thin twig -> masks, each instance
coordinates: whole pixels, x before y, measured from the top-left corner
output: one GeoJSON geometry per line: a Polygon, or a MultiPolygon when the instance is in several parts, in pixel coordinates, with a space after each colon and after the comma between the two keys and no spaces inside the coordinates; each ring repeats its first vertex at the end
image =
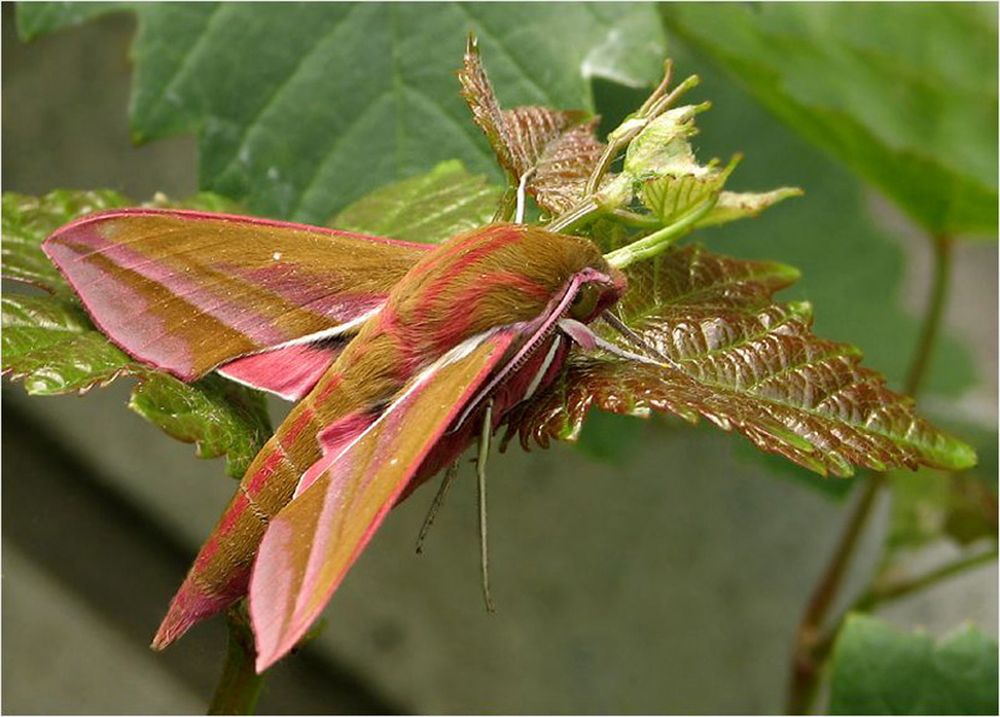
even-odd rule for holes
{"type": "Polygon", "coordinates": [[[904,386],[904,394],[915,395],[923,379],[935,345],[946,303],[950,280],[953,239],[947,235],[937,235],[933,237],[934,259],[934,274],[931,297],[929,297],[924,319],[914,356],[904,386]]]}
{"type": "Polygon", "coordinates": [[[810,705],[815,691],[820,664],[815,658],[814,651],[821,638],[822,626],[828,611],[839,590],[845,572],[874,505],[883,477],[876,473],[865,482],[864,489],[851,514],[828,564],[814,590],[798,628],[792,660],[792,674],[789,686],[785,712],[789,714],[804,714],[810,705]]]}
{"type": "Polygon", "coordinates": [[[996,548],[962,558],[930,571],[923,575],[893,582],[880,588],[871,588],[861,596],[836,619],[817,642],[814,653],[824,659],[829,654],[841,625],[849,612],[869,612],[881,605],[919,591],[997,559],[998,553],[996,548]]]}
{"type": "Polygon", "coordinates": [[[884,603],[901,598],[953,577],[964,572],[995,560],[998,555],[997,548],[967,556],[941,566],[919,576],[895,581],[882,586],[871,588],[858,599],[851,609],[855,611],[869,611],[884,603]]]}

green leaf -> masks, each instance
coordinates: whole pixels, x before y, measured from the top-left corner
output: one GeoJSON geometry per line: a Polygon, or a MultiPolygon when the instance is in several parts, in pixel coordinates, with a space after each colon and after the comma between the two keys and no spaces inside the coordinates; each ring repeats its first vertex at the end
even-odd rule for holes
{"type": "MultiPolygon", "coordinates": [[[[637,197],[649,214],[629,212],[624,215],[632,223],[653,221],[655,226],[666,227],[692,215],[700,216],[687,230],[725,223],[754,216],[786,198],[802,194],[800,189],[785,187],[765,193],[739,193],[722,191],[743,155],[738,152],[725,167],[720,168],[718,159],[714,159],[703,165],[697,161],[690,139],[697,134],[694,117],[709,108],[709,103],[682,106],[664,111],[644,108],[666,105],[665,98],[657,98],[658,89],[643,105],[644,109],[631,115],[612,135],[628,136],[636,122],[646,123],[628,145],[621,172],[603,187],[601,205],[611,210],[623,208],[637,197]]],[[[689,77],[666,96],[685,91],[696,84],[697,77],[689,77]]]]}
{"type": "Polygon", "coordinates": [[[200,192],[192,196],[179,200],[168,197],[160,192],[156,194],[151,201],[142,203],[145,206],[166,209],[180,209],[195,210],[207,212],[218,212],[234,214],[246,214],[242,206],[231,200],[211,192],[200,192]]]}
{"type": "Polygon", "coordinates": [[[17,26],[20,37],[25,40],[30,40],[42,35],[79,24],[102,15],[131,9],[133,3],[119,2],[39,2],[27,4],[19,4],[17,8],[17,26]]]}
{"type": "MultiPolygon", "coordinates": [[[[562,380],[516,413],[509,424],[526,446],[531,438],[546,446],[550,438],[575,439],[591,404],[613,413],[647,415],[652,410],[671,412],[694,423],[701,414],[722,429],[741,432],[762,450],[777,453],[820,474],[852,475],[852,464],[877,470],[922,464],[959,470],[975,463],[975,453],[969,446],[937,430],[917,416],[912,400],[888,391],[881,376],[859,365],[860,351],[850,346],[822,340],[810,334],[811,310],[807,304],[772,304],[770,295],[797,279],[795,269],[772,263],[742,261],[711,254],[694,245],[660,254],[656,259],[626,269],[630,287],[615,311],[662,364],[658,366],[608,355],[572,357],[562,380]]],[[[628,350],[637,350],[633,342],[605,329],[605,337],[628,350]]]]}
{"type": "MultiPolygon", "coordinates": [[[[36,284],[56,294],[50,297],[8,292],[0,299],[2,328],[2,373],[24,381],[28,394],[53,395],[80,392],[105,385],[120,376],[133,376],[139,379],[129,404],[132,409],[176,439],[195,443],[199,457],[227,456],[227,471],[238,478],[271,432],[266,407],[260,394],[214,375],[189,385],[133,361],[96,329],[70,289],[39,248],[41,241],[54,229],[92,211],[130,204],[128,200],[112,191],[82,192],[60,190],[39,198],[10,194],[3,195],[4,246],[2,276],[36,284]]],[[[160,194],[151,204],[157,206],[232,211],[233,203],[204,193],[187,201],[175,202],[160,194]]]]}
{"type": "Polygon", "coordinates": [[[2,200],[2,277],[33,284],[58,295],[72,295],[72,291],[54,266],[40,249],[41,242],[53,231],[74,217],[102,210],[125,206],[128,201],[119,194],[110,190],[90,191],[56,190],[41,198],[13,193],[4,193],[2,200]]]}
{"type": "MultiPolygon", "coordinates": [[[[638,86],[655,82],[664,52],[655,7],[645,4],[559,6],[546,4],[449,3],[421,5],[386,3],[222,3],[142,3],[135,6],[140,28],[131,54],[136,65],[131,117],[134,136],[139,142],[188,131],[200,134],[200,186],[245,203],[251,212],[321,224],[352,201],[385,184],[428,170],[444,159],[459,158],[474,172],[496,171],[488,147],[470,123],[454,73],[459,68],[467,32],[475,31],[490,62],[493,77],[508,103],[592,109],[590,78],[603,75],[638,86]],[[639,27],[643,32],[624,34],[627,27],[639,27]]],[[[27,5],[18,9],[23,14],[38,14],[44,10],[27,5]]]]}
{"type": "Polygon", "coordinates": [[[831,714],[878,714],[901,715],[932,714],[996,714],[998,709],[998,649],[996,641],[969,625],[965,625],[936,643],[922,631],[908,633],[899,631],[875,618],[854,614],[849,616],[838,637],[833,651],[830,708],[831,714]]]}
{"type": "Polygon", "coordinates": [[[727,5],[670,4],[660,6],[666,25],[734,75],[771,111],[810,141],[827,151],[875,184],[931,232],[977,232],[995,236],[997,221],[997,19],[992,7],[973,4],[874,4],[834,3],[727,5]]]}
{"type": "Polygon", "coordinates": [[[110,344],[92,325],[81,308],[67,301],[47,296],[27,296],[8,293],[2,297],[2,372],[14,378],[24,379],[27,393],[34,395],[51,395],[85,391],[96,385],[105,385],[121,374],[130,372],[136,366],[125,354],[110,344]]]}
{"type": "Polygon", "coordinates": [[[578,444],[579,449],[595,460],[607,463],[622,465],[637,448],[642,437],[635,424],[635,418],[597,410],[591,413],[581,429],[578,444]]]}
{"type": "Polygon", "coordinates": [[[344,209],[329,222],[330,227],[417,242],[438,243],[461,232],[479,227],[491,221],[501,195],[501,190],[489,184],[483,175],[470,175],[458,160],[440,163],[431,172],[394,183],[378,189],[344,209]]]}
{"type": "Polygon", "coordinates": [[[271,434],[271,428],[263,395],[213,374],[193,384],[186,384],[170,376],[150,371],[133,392],[129,402],[131,409],[175,439],[195,444],[197,457],[213,458],[225,455],[227,460],[227,473],[234,478],[241,478],[249,465],[271,434]]]}
{"type": "Polygon", "coordinates": [[[803,195],[803,190],[793,187],[783,187],[778,189],[763,193],[741,193],[726,191],[721,192],[716,203],[708,214],[696,223],[695,228],[719,225],[740,219],[757,217],[760,213],[785,199],[803,195]]]}

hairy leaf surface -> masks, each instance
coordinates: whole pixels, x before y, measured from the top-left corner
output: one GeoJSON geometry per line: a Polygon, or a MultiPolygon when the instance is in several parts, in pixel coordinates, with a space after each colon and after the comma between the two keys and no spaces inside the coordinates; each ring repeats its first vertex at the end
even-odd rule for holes
{"type": "Polygon", "coordinates": [[[766,209],[788,198],[799,196],[803,194],[802,189],[791,187],[783,187],[778,189],[763,193],[722,191],[711,211],[696,223],[696,228],[725,224],[739,219],[756,217],[766,209]]]}
{"type": "MultiPolygon", "coordinates": [[[[888,391],[881,376],[859,365],[860,352],[855,348],[817,338],[810,333],[811,309],[807,304],[772,304],[771,294],[795,280],[798,272],[778,264],[729,259],[692,246],[671,251],[628,271],[630,287],[619,308],[620,316],[653,352],[671,366],[655,366],[613,357],[579,358],[571,362],[562,380],[542,397],[526,406],[511,425],[518,425],[523,445],[533,439],[546,446],[550,438],[575,438],[590,406],[612,412],[646,416],[650,410],[668,411],[693,422],[700,414],[725,430],[737,430],[763,450],[778,453],[821,474],[852,475],[852,464],[880,470],[899,465],[914,468],[920,464],[959,469],[973,465],[976,456],[970,447],[937,430],[917,416],[912,400],[888,391]]],[[[606,337],[633,351],[636,346],[609,332],[606,337]]]]}
{"type": "Polygon", "coordinates": [[[28,393],[34,395],[51,395],[85,391],[96,385],[104,385],[136,366],[129,357],[108,342],[104,336],[93,327],[83,310],[68,301],[46,296],[28,296],[9,293],[2,298],[2,321],[3,373],[23,379],[28,393]]]}
{"type": "Polygon", "coordinates": [[[195,444],[197,456],[201,458],[226,457],[228,474],[236,478],[242,477],[250,463],[271,434],[271,428],[263,395],[215,375],[210,375],[193,384],[186,384],[166,374],[149,372],[133,391],[128,405],[131,409],[175,439],[195,444]]]}
{"type": "Polygon", "coordinates": [[[997,714],[998,650],[996,641],[970,625],[965,625],[936,643],[931,637],[922,631],[908,633],[899,631],[872,617],[857,614],[849,616],[834,646],[830,704],[831,714],[877,714],[900,715],[927,714],[997,714]]]}

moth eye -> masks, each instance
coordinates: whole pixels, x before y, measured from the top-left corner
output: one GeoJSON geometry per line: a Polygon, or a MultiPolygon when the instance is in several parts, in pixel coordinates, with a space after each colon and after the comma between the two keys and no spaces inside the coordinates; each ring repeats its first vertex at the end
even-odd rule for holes
{"type": "Polygon", "coordinates": [[[572,318],[583,321],[590,318],[596,307],[601,293],[599,287],[591,282],[583,285],[578,291],[571,303],[569,312],[572,318]]]}

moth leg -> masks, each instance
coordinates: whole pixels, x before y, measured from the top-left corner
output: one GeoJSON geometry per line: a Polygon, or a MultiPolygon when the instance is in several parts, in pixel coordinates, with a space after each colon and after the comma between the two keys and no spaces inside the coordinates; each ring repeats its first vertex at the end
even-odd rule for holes
{"type": "Polygon", "coordinates": [[[491,397],[486,403],[477,459],[477,476],[480,538],[480,551],[483,595],[487,611],[492,614],[496,611],[490,592],[489,579],[486,498],[486,461],[489,449],[492,430],[492,416],[493,400],[491,397]]]}
{"type": "Polygon", "coordinates": [[[428,510],[418,535],[416,542],[416,553],[421,554],[423,550],[423,543],[431,527],[438,512],[443,505],[446,495],[458,473],[459,461],[455,461],[447,468],[441,483],[428,510]]]}

